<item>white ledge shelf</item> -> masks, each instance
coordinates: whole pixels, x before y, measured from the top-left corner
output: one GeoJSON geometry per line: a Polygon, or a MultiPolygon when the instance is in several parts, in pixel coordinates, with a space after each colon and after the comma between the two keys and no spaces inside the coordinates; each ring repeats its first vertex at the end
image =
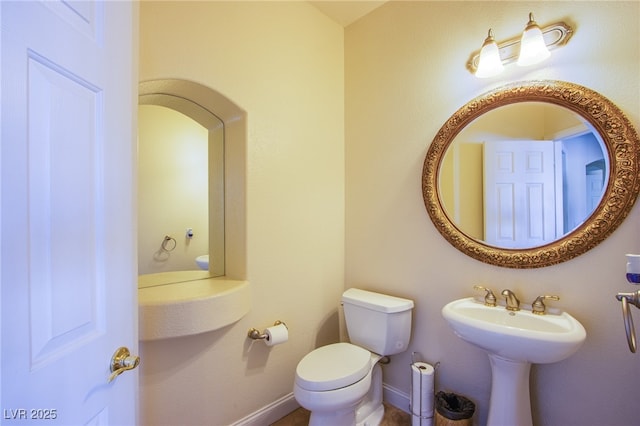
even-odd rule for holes
{"type": "Polygon", "coordinates": [[[230,280],[224,277],[212,278],[202,278],[194,280],[149,286],[149,280],[155,278],[160,274],[152,274],[156,277],[143,276],[139,277],[138,301],[139,309],[139,340],[146,341],[192,335],[219,329],[236,322],[249,312],[251,305],[250,285],[248,281],[230,280]]]}

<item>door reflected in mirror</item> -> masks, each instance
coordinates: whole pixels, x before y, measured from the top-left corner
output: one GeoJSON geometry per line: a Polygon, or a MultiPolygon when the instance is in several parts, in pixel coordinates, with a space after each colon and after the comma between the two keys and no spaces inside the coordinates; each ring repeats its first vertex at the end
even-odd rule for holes
{"type": "Polygon", "coordinates": [[[556,241],[582,224],[594,211],[601,201],[609,177],[608,156],[604,142],[585,119],[564,107],[542,102],[523,102],[500,107],[481,115],[461,130],[446,151],[439,170],[439,193],[443,207],[453,224],[470,237],[494,247],[514,249],[537,247],[556,241]]]}
{"type": "Polygon", "coordinates": [[[224,275],[224,134],[222,121],[200,106],[184,98],[161,94],[140,96],[138,123],[138,263],[139,275],[144,275],[180,271],[197,271],[199,277],[224,275]],[[208,266],[202,262],[204,255],[209,257],[208,266]]]}

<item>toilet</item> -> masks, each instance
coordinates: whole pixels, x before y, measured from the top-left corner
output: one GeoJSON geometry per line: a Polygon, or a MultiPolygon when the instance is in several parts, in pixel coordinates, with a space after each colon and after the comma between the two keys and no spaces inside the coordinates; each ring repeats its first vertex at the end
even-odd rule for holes
{"type": "Polygon", "coordinates": [[[378,362],[382,357],[406,351],[410,339],[412,311],[414,305],[412,300],[352,288],[345,291],[342,296],[345,321],[350,343],[337,343],[317,348],[305,356],[297,365],[294,389],[294,397],[300,405],[311,412],[309,426],[376,426],[380,424],[384,413],[382,402],[382,371],[378,362]]]}

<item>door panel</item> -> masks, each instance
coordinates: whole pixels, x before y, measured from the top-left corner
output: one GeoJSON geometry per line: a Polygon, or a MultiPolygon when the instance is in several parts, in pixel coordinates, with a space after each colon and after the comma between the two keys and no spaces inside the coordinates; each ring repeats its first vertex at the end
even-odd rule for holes
{"type": "Polygon", "coordinates": [[[96,302],[96,297],[104,292],[101,271],[105,266],[98,255],[98,245],[103,244],[104,222],[97,214],[103,202],[98,185],[101,180],[98,154],[103,150],[101,138],[95,130],[104,125],[99,90],[78,77],[31,53],[28,62],[28,113],[28,212],[30,259],[29,265],[32,365],[44,363],[68,346],[104,332],[104,312],[96,302]],[[74,300],[75,309],[68,309],[69,300],[74,300]]]}

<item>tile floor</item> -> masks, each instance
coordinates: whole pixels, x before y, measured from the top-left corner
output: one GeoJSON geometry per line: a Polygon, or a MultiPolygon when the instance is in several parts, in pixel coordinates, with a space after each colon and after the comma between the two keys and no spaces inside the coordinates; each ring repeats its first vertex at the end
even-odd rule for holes
{"type": "MultiPolygon", "coordinates": [[[[389,404],[385,404],[385,414],[380,426],[411,426],[411,415],[389,404]]],[[[309,412],[303,408],[299,408],[283,418],[272,424],[271,426],[307,426],[309,419],[309,412]]]]}

